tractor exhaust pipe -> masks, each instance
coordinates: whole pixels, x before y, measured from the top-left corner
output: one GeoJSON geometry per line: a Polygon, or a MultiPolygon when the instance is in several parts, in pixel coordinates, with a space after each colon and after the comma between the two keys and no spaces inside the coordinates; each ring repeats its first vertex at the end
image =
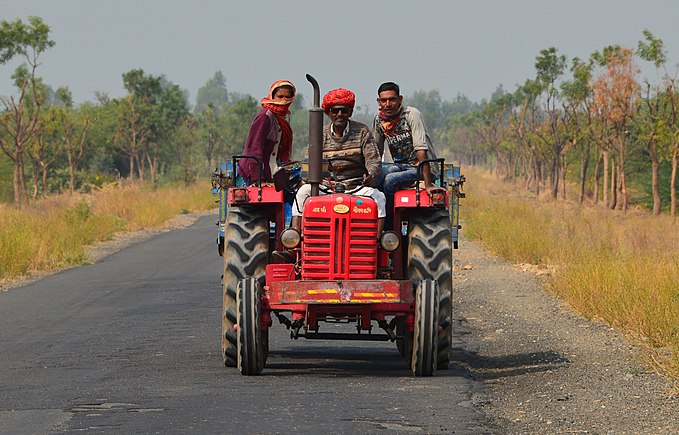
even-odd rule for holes
{"type": "Polygon", "coordinates": [[[313,76],[306,74],[306,79],[312,84],[314,93],[313,100],[313,105],[309,110],[309,157],[308,182],[311,186],[311,196],[319,196],[319,186],[322,180],[322,164],[323,116],[324,112],[320,106],[320,90],[318,82],[313,76]]]}

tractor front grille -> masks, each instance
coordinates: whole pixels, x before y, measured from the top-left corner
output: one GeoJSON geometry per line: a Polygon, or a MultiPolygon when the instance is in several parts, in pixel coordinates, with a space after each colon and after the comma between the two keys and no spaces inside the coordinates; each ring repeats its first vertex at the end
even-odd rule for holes
{"type": "Polygon", "coordinates": [[[313,217],[304,219],[302,254],[302,278],[308,280],[372,279],[376,278],[377,264],[377,220],[354,217],[352,213],[339,214],[331,212],[328,217],[313,217]]]}

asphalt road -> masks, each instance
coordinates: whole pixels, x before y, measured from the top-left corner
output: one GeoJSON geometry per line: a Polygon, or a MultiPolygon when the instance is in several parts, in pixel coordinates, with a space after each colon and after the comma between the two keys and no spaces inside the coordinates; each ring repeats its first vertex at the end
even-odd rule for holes
{"type": "MultiPolygon", "coordinates": [[[[292,340],[283,326],[276,323],[271,331],[269,360],[261,377],[245,377],[232,368],[224,368],[220,354],[221,262],[214,243],[214,216],[206,216],[187,228],[168,232],[107,257],[96,264],[67,270],[20,288],[0,294],[0,433],[94,432],[105,433],[494,433],[484,414],[472,405],[473,399],[483,394],[483,385],[471,379],[457,361],[431,378],[413,378],[393,343],[292,340]]],[[[458,341],[455,352],[464,352],[464,341],[458,341]]]]}

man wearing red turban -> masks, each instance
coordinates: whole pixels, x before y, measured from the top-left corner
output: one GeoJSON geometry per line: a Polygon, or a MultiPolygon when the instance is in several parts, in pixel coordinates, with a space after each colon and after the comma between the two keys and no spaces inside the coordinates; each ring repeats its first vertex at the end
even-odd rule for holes
{"type": "Polygon", "coordinates": [[[342,88],[338,88],[327,93],[323,98],[322,107],[327,116],[332,107],[337,106],[342,106],[347,107],[353,109],[355,105],[355,94],[351,91],[347,89],[342,88]]]}
{"type": "MultiPolygon", "coordinates": [[[[331,122],[323,127],[323,158],[344,157],[352,159],[356,162],[342,161],[333,161],[334,174],[338,182],[344,184],[347,193],[362,196],[369,196],[375,200],[378,211],[378,235],[381,233],[386,212],[386,200],[384,194],[372,186],[381,173],[381,157],[371,131],[365,124],[350,120],[355,104],[355,95],[352,91],[342,88],[338,88],[327,93],[323,98],[322,107],[326,115],[330,118],[331,122]]],[[[310,184],[304,184],[298,191],[292,213],[293,217],[292,228],[300,229],[304,202],[310,195],[310,184]]],[[[332,192],[333,186],[326,179],[320,187],[320,194],[332,192]]]]}
{"type": "MultiPolygon", "coordinates": [[[[289,107],[294,100],[296,92],[295,86],[288,80],[278,80],[271,85],[268,97],[262,98],[261,103],[263,107],[255,117],[250,128],[243,153],[245,155],[258,156],[261,160],[261,182],[267,182],[272,181],[272,175],[277,167],[277,162],[290,162],[291,149],[293,136],[289,121],[290,112],[289,107]]],[[[243,158],[238,161],[238,173],[247,184],[257,183],[258,179],[258,161],[251,158],[243,158]]]]}

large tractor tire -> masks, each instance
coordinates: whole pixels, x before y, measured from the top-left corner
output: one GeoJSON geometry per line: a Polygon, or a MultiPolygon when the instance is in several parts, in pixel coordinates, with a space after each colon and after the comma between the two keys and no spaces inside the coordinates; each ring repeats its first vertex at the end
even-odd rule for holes
{"type": "Polygon", "coordinates": [[[411,369],[415,376],[432,376],[437,367],[437,347],[438,311],[439,307],[438,300],[438,287],[436,281],[428,279],[423,279],[419,284],[416,290],[415,307],[415,320],[413,338],[412,340],[411,369]]]}
{"type": "Polygon", "coordinates": [[[223,289],[222,334],[222,353],[225,365],[232,367],[237,366],[237,333],[235,329],[237,322],[237,304],[236,300],[238,285],[243,278],[252,278],[256,279],[264,275],[267,262],[269,237],[269,223],[262,211],[251,207],[230,207],[226,220],[225,231],[225,237],[223,289]]]}
{"type": "Polygon", "coordinates": [[[268,335],[264,338],[265,333],[262,328],[261,321],[261,307],[262,287],[255,278],[246,278],[240,281],[237,291],[237,305],[238,309],[237,316],[237,366],[242,375],[259,375],[263,369],[268,351],[268,335]]]}
{"type": "Polygon", "coordinates": [[[412,280],[416,287],[424,280],[430,279],[437,282],[439,299],[438,308],[438,327],[437,346],[438,350],[437,369],[447,369],[451,358],[452,342],[452,294],[453,290],[452,275],[452,238],[450,226],[450,219],[446,209],[427,209],[411,215],[408,245],[408,278],[412,280]]]}

